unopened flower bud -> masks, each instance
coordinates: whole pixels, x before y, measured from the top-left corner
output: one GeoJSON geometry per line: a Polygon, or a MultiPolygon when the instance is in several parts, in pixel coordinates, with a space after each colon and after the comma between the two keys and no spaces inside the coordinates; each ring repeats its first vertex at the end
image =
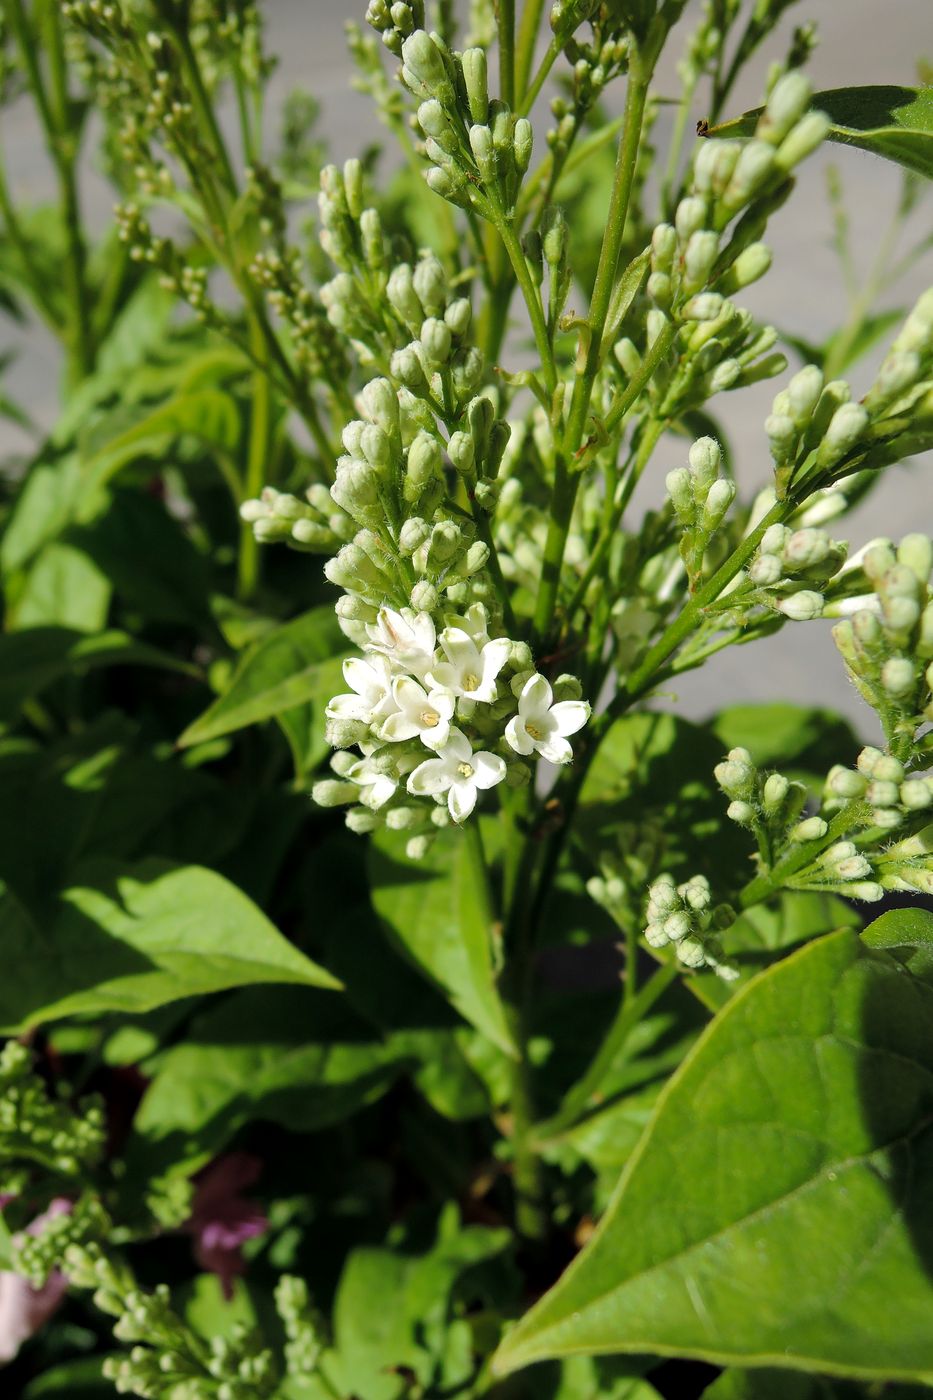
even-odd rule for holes
{"type": "Polygon", "coordinates": [[[466,335],[470,327],[472,316],[472,309],[469,299],[461,297],[454,300],[449,304],[444,314],[444,322],[453,336],[459,339],[466,335]]]}
{"type": "Polygon", "coordinates": [[[896,699],[905,696],[914,688],[916,681],[916,671],[914,663],[905,657],[892,657],[885,662],[881,674],[881,683],[886,693],[891,697],[896,699]]]}
{"type": "Polygon", "coordinates": [[[767,140],[776,145],[780,143],[806,112],[812,95],[812,87],[806,76],[798,68],[784,74],[777,82],[769,95],[764,114],[759,123],[758,132],[767,140]]]}
{"type": "Polygon", "coordinates": [[[902,805],[910,811],[922,810],[933,805],[933,786],[929,780],[921,777],[915,777],[906,781],[901,785],[899,794],[902,805]]]}
{"type": "Polygon", "coordinates": [[[899,798],[899,791],[898,784],[893,781],[886,781],[874,778],[867,787],[865,796],[867,801],[875,808],[884,808],[897,806],[899,798]]]}
{"type": "Polygon", "coordinates": [[[750,826],[755,821],[755,808],[747,802],[739,800],[734,800],[727,806],[727,817],[741,826],[750,826]]]}
{"type": "Polygon", "coordinates": [[[687,321],[708,322],[716,320],[723,311],[724,299],[721,294],[714,292],[704,292],[690,298],[684,305],[681,311],[682,318],[687,321]]]}
{"type": "Polygon", "coordinates": [[[711,532],[717,529],[725,517],[736,495],[736,486],[734,482],[723,477],[713,482],[709,490],[703,510],[702,525],[705,531],[711,532]]]}
{"type": "Polygon", "coordinates": [[[864,793],[867,783],[865,775],[838,765],[832,768],[827,778],[827,787],[835,796],[848,800],[858,798],[864,793]]]}
{"type": "Polygon", "coordinates": [[[794,827],[790,834],[791,840],[798,843],[803,843],[818,839],[824,836],[828,830],[828,825],[822,818],[815,816],[803,820],[794,827]]]}
{"type": "Polygon", "coordinates": [[[420,333],[420,340],[426,367],[431,371],[439,369],[448,362],[452,346],[452,336],[449,328],[444,321],[432,317],[424,321],[420,333]]]}
{"type": "Polygon", "coordinates": [[[497,177],[496,160],[492,131],[487,125],[473,124],[469,130],[469,142],[478,171],[483,182],[488,185],[495,185],[497,177]]]}
{"type": "Polygon", "coordinates": [[[732,213],[749,203],[774,170],[776,158],[774,150],[767,142],[753,138],[743,144],[729,183],[722,196],[723,206],[732,213]]]}
{"type": "Polygon", "coordinates": [[[405,557],[411,556],[428,538],[430,534],[430,527],[427,522],[419,517],[413,516],[405,520],[400,531],[398,541],[399,552],[405,557]]]}
{"type": "Polygon", "coordinates": [[[825,113],[811,110],[792,129],[781,143],[775,155],[775,163],[782,171],[789,172],[822,144],[831,127],[830,119],[825,113]]]}
{"type": "Polygon", "coordinates": [[[440,51],[429,34],[420,28],[402,42],[402,75],[406,84],[416,97],[424,99],[436,97],[446,106],[452,108],[455,104],[455,94],[440,51]]]}
{"type": "MultiPolygon", "coordinates": [[[[688,294],[697,290],[707,282],[719,252],[719,235],[713,231],[701,229],[691,235],[683,255],[684,267],[684,289],[688,294]]],[[[696,319],[712,319],[709,317],[700,317],[696,319]]]]}
{"type": "Polygon", "coordinates": [[[778,601],[777,608],[789,619],[795,621],[809,621],[821,616],[824,608],[824,598],[822,594],[811,590],[802,590],[778,601]]]}
{"type": "Polygon", "coordinates": [[[897,549],[897,560],[900,565],[911,568],[922,588],[926,586],[933,568],[933,542],[927,534],[911,533],[903,538],[897,549]]]}
{"type": "Polygon", "coordinates": [[[392,376],[408,388],[415,391],[425,388],[427,383],[424,367],[414,343],[392,353],[390,365],[392,376]]]}
{"type": "Polygon", "coordinates": [[[767,812],[776,812],[785,801],[789,788],[788,780],[781,774],[772,772],[765,782],[762,793],[763,804],[767,812]]]}
{"type": "Polygon", "coordinates": [[[545,259],[551,268],[556,268],[561,265],[566,254],[567,228],[563,210],[555,206],[549,206],[543,213],[541,221],[542,245],[545,259]]]}
{"type": "Polygon", "coordinates": [[[488,115],[487,59],[485,50],[479,46],[465,49],[461,56],[461,64],[472,122],[485,125],[488,115]]]}
{"type": "Polygon", "coordinates": [[[653,232],[651,241],[652,265],[655,270],[670,273],[677,246],[677,234],[674,228],[669,224],[663,223],[656,226],[653,232]]]}
{"type": "Polygon", "coordinates": [[[688,196],[679,202],[675,216],[675,226],[677,235],[682,243],[686,244],[694,233],[704,227],[707,214],[707,204],[706,200],[697,196],[688,196]]]}
{"type": "Polygon", "coordinates": [[[403,490],[404,498],[410,503],[416,503],[433,480],[439,476],[442,462],[440,446],[435,438],[426,432],[419,432],[409,448],[406,464],[405,479],[403,490]]]}
{"type": "MultiPolygon", "coordinates": [[[[397,434],[399,426],[399,410],[397,394],[389,380],[381,377],[369,381],[360,394],[360,400],[364,412],[369,419],[391,437],[397,434]]],[[[353,455],[357,455],[356,450],[348,445],[344,437],[346,448],[353,455]]]]}
{"type": "Polygon", "coordinates": [[[685,937],[678,942],[675,949],[678,960],[686,966],[692,968],[698,968],[704,965],[706,958],[703,942],[695,937],[685,937]]]}
{"type": "Polygon", "coordinates": [[[531,124],[526,118],[521,117],[516,120],[513,135],[513,150],[516,167],[521,175],[527,170],[531,160],[533,144],[533,132],[531,124]]]}
{"type": "Polygon", "coordinates": [[[831,464],[847,453],[858,441],[868,424],[869,416],[866,410],[859,403],[843,403],[834,413],[821,443],[817,460],[824,464],[831,464]]]}

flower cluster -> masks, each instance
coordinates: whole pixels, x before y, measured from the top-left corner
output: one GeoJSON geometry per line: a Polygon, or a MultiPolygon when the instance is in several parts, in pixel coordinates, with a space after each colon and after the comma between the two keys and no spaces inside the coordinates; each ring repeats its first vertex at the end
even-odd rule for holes
{"type": "Polygon", "coordinates": [[[746,579],[754,588],[742,596],[751,604],[759,603],[772,608],[794,621],[805,621],[821,616],[825,605],[824,586],[838,574],[847,557],[847,543],[833,540],[825,530],[813,526],[796,529],[780,524],[769,526],[761,540],[756,555],[748,567],[746,579]]]}
{"type": "Polygon", "coordinates": [[[650,885],[646,911],[645,939],[652,948],[660,949],[672,945],[677,958],[683,965],[695,969],[708,967],[726,982],[738,978],[738,969],[726,960],[717,931],[734,923],[735,913],[729,906],[712,907],[710,887],[705,877],[698,875],[677,886],[672,875],[663,874],[650,885]]]}
{"type": "Polygon", "coordinates": [[[873,592],[847,599],[847,609],[852,615],[837,623],[833,630],[834,639],[857,690],[879,715],[888,742],[903,754],[903,744],[909,744],[920,725],[933,719],[933,593],[929,584],[933,567],[933,540],[921,533],[906,536],[896,550],[889,540],[878,540],[864,550],[860,558],[861,575],[873,586],[873,592]]]}
{"type": "Polygon", "coordinates": [[[79,1177],[98,1163],[104,1151],[105,1131],[103,1107],[95,1097],[82,1101],[80,1115],[62,1100],[52,1096],[43,1081],[32,1071],[33,1057],[27,1048],[15,1040],[8,1040],[0,1053],[0,1157],[3,1163],[0,1190],[4,1195],[19,1195],[36,1167],[52,1172],[59,1178],[79,1177]]]}
{"type": "Polygon", "coordinates": [[[585,725],[590,712],[571,676],[557,682],[562,699],[556,700],[550,682],[530,668],[528,647],[504,637],[489,638],[486,608],[474,603],[462,617],[452,616],[438,634],[431,613],[383,607],[366,630],[365,656],[348,658],[343,667],[348,693],[334,697],[327,706],[328,736],[342,750],[358,744],[362,758],[341,752],[331,761],[338,778],[316,784],[314,798],[325,805],[352,804],[347,821],[354,830],[371,830],[382,824],[411,833],[413,853],[423,849],[425,836],[449,819],[462,823],[473,811],[479,794],[507,779],[520,784],[530,775],[522,760],[539,756],[557,764],[571,761],[569,737],[585,725]],[[431,814],[405,803],[403,793],[439,804],[431,814]]]}
{"type": "Polygon", "coordinates": [[[683,532],[680,546],[691,587],[695,587],[702,573],[703,559],[711,539],[722,523],[736,495],[735,483],[720,475],[721,453],[718,444],[711,438],[706,437],[695,441],[688,454],[689,468],[676,468],[666,477],[666,487],[683,532]]]}

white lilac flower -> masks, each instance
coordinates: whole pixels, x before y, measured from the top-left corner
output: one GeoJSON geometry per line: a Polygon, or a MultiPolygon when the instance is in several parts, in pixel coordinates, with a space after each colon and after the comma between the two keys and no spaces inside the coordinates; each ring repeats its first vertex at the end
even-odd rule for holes
{"type": "Polygon", "coordinates": [[[359,800],[365,806],[376,812],[394,796],[398,786],[398,780],[390,774],[378,770],[369,758],[364,758],[350,768],[346,774],[348,780],[358,785],[360,789],[359,800]]]}
{"type": "Polygon", "coordinates": [[[455,628],[467,634],[480,649],[490,642],[488,631],[488,615],[485,607],[480,601],[470,605],[462,616],[450,616],[446,619],[450,628],[455,628]]]}
{"type": "Polygon", "coordinates": [[[424,612],[416,613],[407,608],[397,611],[384,606],[379,611],[376,623],[366,626],[370,640],[368,649],[386,656],[395,669],[413,674],[422,679],[433,666],[435,650],[435,626],[430,614],[424,612]]]}
{"type": "Polygon", "coordinates": [[[383,656],[378,655],[368,660],[361,657],[348,658],[343,664],[343,677],[353,693],[335,696],[329,701],[325,712],[328,719],[358,720],[368,723],[385,718],[397,708],[392,695],[392,678],[389,664],[383,656]]]}
{"type": "Polygon", "coordinates": [[[382,737],[393,742],[420,737],[428,747],[436,749],[447,742],[456,698],[448,691],[432,687],[429,692],[409,676],[399,676],[393,681],[392,696],[398,710],[388,717],[381,729],[382,737]]]}
{"type": "Polygon", "coordinates": [[[506,765],[502,757],[486,752],[473,752],[469,741],[461,731],[454,727],[450,731],[447,743],[438,749],[437,757],[424,761],[413,770],[408,779],[408,791],[415,796],[434,796],[446,793],[448,809],[453,820],[459,823],[465,820],[475,808],[478,791],[492,788],[506,776],[506,765]]]}
{"type": "Polygon", "coordinates": [[[439,642],[448,661],[436,663],[432,668],[430,678],[437,687],[448,690],[461,698],[488,703],[496,699],[496,678],[511,656],[512,642],[505,637],[488,642],[480,648],[468,632],[456,627],[448,627],[440,634],[439,642]]]}
{"type": "Polygon", "coordinates": [[[573,756],[567,737],[581,729],[590,717],[590,705],[585,701],[569,700],[553,704],[553,692],[547,680],[539,674],[534,674],[526,682],[519,697],[519,712],[507,724],[505,736],[512,749],[525,757],[535,751],[550,762],[561,764],[569,762],[573,756]]]}

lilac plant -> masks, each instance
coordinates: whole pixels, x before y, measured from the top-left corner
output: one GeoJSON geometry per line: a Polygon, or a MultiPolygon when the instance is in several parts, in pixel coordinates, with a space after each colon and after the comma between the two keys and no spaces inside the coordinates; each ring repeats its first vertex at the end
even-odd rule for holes
{"type": "MultiPolygon", "coordinates": [[[[783,25],[794,0],[373,1],[346,28],[357,81],[402,154],[383,165],[361,133],[359,157],[329,163],[308,92],[291,97],[272,135],[262,8],[245,0],[1,0],[0,96],[33,105],[58,201],[43,214],[14,194],[0,165],[0,301],[5,315],[40,319],[61,343],[62,415],[39,434],[15,402],[0,402],[31,444],[3,476],[0,768],[9,784],[0,842],[9,975],[0,991],[0,1356],[23,1396],[124,1393],[162,1400],[400,1400],[443,1396],[633,1400],[704,1393],[710,1400],[907,1395],[932,1380],[930,1235],[933,826],[933,541],[924,521],[902,540],[841,538],[891,467],[933,448],[933,289],[896,311],[875,304],[929,244],[894,253],[933,173],[933,102],[929,87],[814,89],[806,73],[816,27],[783,25]],[[881,257],[836,333],[819,346],[757,318],[744,293],[763,278],[793,278],[767,241],[770,220],[795,199],[798,167],[831,142],[900,164],[903,189],[881,257]],[[825,621],[861,703],[863,737],[823,707],[725,705],[701,725],[678,713],[677,678],[736,648],[825,621]],[[755,493],[745,494],[729,443],[730,395],[769,381],[755,493]],[[112,226],[98,237],[81,217],[90,139],[117,201],[112,226]],[[655,75],[673,49],[681,87],[671,115],[655,75]],[[749,71],[762,105],[736,115],[735,82],[749,71]]],[[[842,148],[829,180],[838,249],[851,282],[842,148]]]]}

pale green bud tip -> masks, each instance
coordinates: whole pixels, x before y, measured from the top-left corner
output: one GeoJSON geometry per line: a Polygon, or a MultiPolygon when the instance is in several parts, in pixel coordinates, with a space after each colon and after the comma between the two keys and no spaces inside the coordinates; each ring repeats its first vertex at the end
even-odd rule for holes
{"type": "Polygon", "coordinates": [[[701,482],[711,484],[718,473],[721,462],[721,452],[718,444],[712,437],[704,437],[695,441],[689,450],[688,459],[692,471],[701,482]]]}
{"type": "Polygon", "coordinates": [[[741,826],[748,826],[752,824],[755,818],[755,809],[748,802],[737,800],[731,802],[727,808],[727,817],[741,826]]]}
{"type": "Polygon", "coordinates": [[[802,161],[822,144],[829,132],[832,124],[827,114],[819,111],[813,111],[806,114],[792,129],[782,142],[776,153],[775,161],[782,170],[788,171],[802,161]]]}
{"type": "Polygon", "coordinates": [[[834,795],[847,800],[861,797],[867,785],[864,775],[837,765],[831,770],[827,780],[827,786],[834,795]]]}
{"type": "Polygon", "coordinates": [[[798,68],[782,76],[775,85],[769,96],[763,120],[759,125],[760,132],[767,140],[780,141],[805,113],[812,95],[812,87],[808,79],[798,68]]]}
{"type": "Polygon", "coordinates": [[[781,774],[775,773],[770,775],[765,782],[762,795],[765,806],[772,809],[776,808],[782,804],[787,795],[789,787],[788,780],[781,774]]]}
{"type": "Polygon", "coordinates": [[[777,605],[778,610],[790,620],[797,621],[808,621],[820,617],[823,611],[824,603],[824,598],[822,594],[811,590],[803,590],[779,601],[777,605]]]}
{"type": "Polygon", "coordinates": [[[793,841],[799,843],[807,842],[818,839],[824,836],[828,830],[828,824],[822,818],[814,816],[803,820],[794,827],[790,834],[793,841]]]}
{"type": "Polygon", "coordinates": [[[922,586],[928,582],[933,564],[933,542],[926,534],[912,533],[903,538],[897,550],[897,559],[900,564],[910,568],[922,586]]]}

